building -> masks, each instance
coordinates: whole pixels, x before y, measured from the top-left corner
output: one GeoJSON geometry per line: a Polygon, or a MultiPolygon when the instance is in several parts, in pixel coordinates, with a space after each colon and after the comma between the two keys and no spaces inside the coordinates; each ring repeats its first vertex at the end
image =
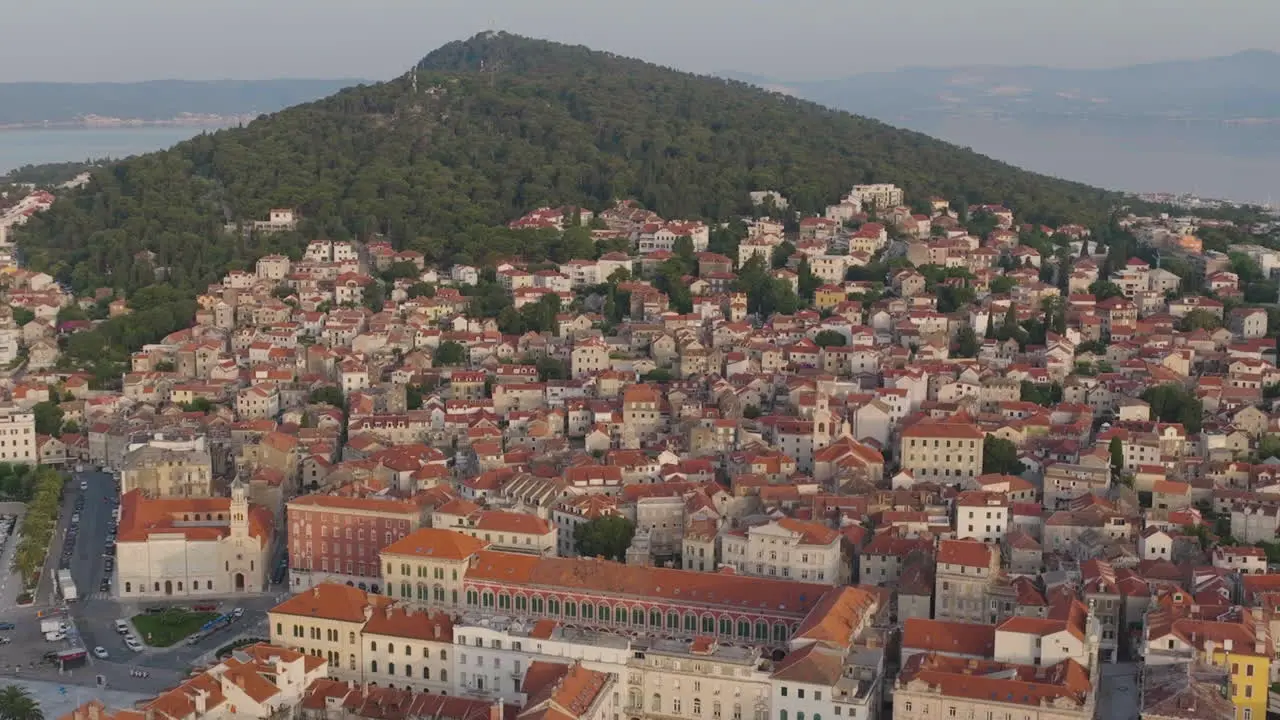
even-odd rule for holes
{"type": "Polygon", "coordinates": [[[139,489],[126,492],[121,499],[114,592],[123,601],[170,597],[194,597],[264,592],[268,585],[274,518],[269,510],[248,504],[245,485],[236,482],[230,498],[147,498],[139,489]]]}
{"type": "Polygon", "coordinates": [[[901,467],[919,481],[932,481],[947,484],[959,483],[976,487],[976,478],[982,474],[984,434],[962,413],[949,418],[937,419],[925,416],[901,430],[899,459],[901,467]]]}
{"type": "Polygon", "coordinates": [[[380,591],[382,573],[379,568],[380,552],[390,544],[430,524],[430,510],[423,497],[404,499],[387,496],[357,496],[308,494],[290,500],[286,508],[286,521],[289,528],[290,586],[296,591],[324,582],[348,583],[376,593],[380,591]]]}
{"type": "Polygon", "coordinates": [[[324,583],[295,594],[268,612],[268,629],[272,644],[293,648],[304,654],[327,658],[332,676],[345,680],[358,681],[365,669],[362,632],[365,624],[374,613],[393,603],[389,598],[370,594],[352,586],[324,583]]]}
{"type": "Polygon", "coordinates": [[[485,510],[477,509],[464,515],[452,515],[443,511],[447,508],[443,507],[433,514],[432,526],[464,534],[483,541],[494,550],[552,556],[557,555],[558,539],[558,527],[549,521],[531,514],[498,510],[485,510]]]}
{"type": "Polygon", "coordinates": [[[1000,543],[1008,532],[1010,519],[1008,501],[1005,494],[994,492],[968,491],[961,494],[955,501],[956,511],[956,538],[961,539],[975,539],[985,543],[1000,543]]]}
{"type": "Polygon", "coordinates": [[[996,612],[988,610],[989,590],[1000,567],[1000,548],[974,540],[943,540],[939,543],[935,576],[935,619],[983,623],[995,623],[998,619],[996,612]]]}
{"type": "Polygon", "coordinates": [[[121,494],[137,490],[148,498],[181,497],[209,497],[212,493],[212,459],[204,437],[168,439],[162,434],[150,439],[131,444],[125,454],[121,468],[121,494]]]}
{"type": "Polygon", "coordinates": [[[4,404],[0,409],[0,462],[34,465],[39,461],[34,414],[24,410],[13,404],[4,404]]]}
{"type": "Polygon", "coordinates": [[[842,549],[840,533],[819,523],[785,518],[729,533],[723,538],[723,563],[733,567],[739,574],[762,577],[792,578],[807,582],[842,585],[849,581],[851,563],[845,561],[842,549]]]}
{"type": "Polygon", "coordinates": [[[951,657],[935,653],[922,653],[905,660],[894,687],[893,698],[893,720],[932,720],[954,718],[1016,718],[1020,720],[1092,720],[1096,711],[1096,698],[1088,669],[1073,660],[1065,660],[1053,666],[1040,666],[951,657]]]}
{"type": "Polygon", "coordinates": [[[463,581],[472,563],[488,544],[480,540],[451,530],[429,528],[422,528],[385,547],[380,554],[383,584],[386,595],[435,607],[459,608],[462,604],[463,581]]]}

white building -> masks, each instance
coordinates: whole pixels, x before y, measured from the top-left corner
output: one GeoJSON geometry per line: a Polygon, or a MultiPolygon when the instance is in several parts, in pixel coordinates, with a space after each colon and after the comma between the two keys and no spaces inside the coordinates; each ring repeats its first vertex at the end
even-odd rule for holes
{"type": "Polygon", "coordinates": [[[1000,543],[1008,532],[1010,520],[1008,502],[1004,493],[971,491],[962,493],[956,500],[956,538],[961,539],[974,539],[987,543],[1000,543]]]}
{"type": "Polygon", "coordinates": [[[768,523],[729,533],[723,539],[723,562],[733,567],[739,574],[763,577],[783,578],[834,585],[848,582],[849,569],[843,558],[840,533],[819,523],[783,518],[768,523]]]}
{"type": "Polygon", "coordinates": [[[35,465],[38,461],[38,449],[36,441],[34,414],[11,404],[0,405],[0,462],[4,462],[35,465]]]}
{"type": "Polygon", "coordinates": [[[114,591],[122,601],[169,597],[194,597],[264,592],[267,588],[273,521],[271,512],[266,508],[248,505],[245,485],[235,483],[231,498],[176,498],[148,499],[139,491],[128,492],[122,497],[114,591]]]}

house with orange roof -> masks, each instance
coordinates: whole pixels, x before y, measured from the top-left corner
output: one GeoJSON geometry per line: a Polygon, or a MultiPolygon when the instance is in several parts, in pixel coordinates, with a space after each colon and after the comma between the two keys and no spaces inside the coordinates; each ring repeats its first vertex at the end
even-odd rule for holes
{"type": "Polygon", "coordinates": [[[906,425],[900,432],[900,467],[910,472],[917,480],[947,483],[975,483],[978,476],[982,474],[984,435],[963,411],[949,417],[939,418],[923,416],[906,425]]]}
{"type": "Polygon", "coordinates": [[[974,622],[995,622],[998,618],[996,612],[989,609],[994,583],[1000,569],[1001,553],[998,547],[975,540],[947,540],[939,541],[935,577],[935,619],[974,622]]]}
{"type": "Polygon", "coordinates": [[[483,541],[495,550],[549,556],[557,555],[558,537],[558,528],[546,519],[530,514],[500,510],[487,510],[465,500],[459,500],[436,509],[432,516],[432,527],[460,533],[483,541]]]}
{"type": "Polygon", "coordinates": [[[261,593],[267,588],[274,531],[274,517],[272,511],[249,503],[247,486],[238,482],[232,485],[231,497],[146,498],[138,489],[127,492],[121,498],[118,537],[115,595],[123,601],[138,601],[161,597],[195,598],[243,593],[261,593]]]}
{"type": "Polygon", "coordinates": [[[950,657],[936,653],[920,653],[905,661],[893,688],[893,719],[898,720],[933,720],[941,711],[949,716],[950,708],[956,708],[956,717],[985,717],[988,712],[995,717],[1015,717],[1028,720],[1090,720],[1096,713],[1097,697],[1088,668],[1069,658],[1053,666],[1038,666],[950,657]]]}

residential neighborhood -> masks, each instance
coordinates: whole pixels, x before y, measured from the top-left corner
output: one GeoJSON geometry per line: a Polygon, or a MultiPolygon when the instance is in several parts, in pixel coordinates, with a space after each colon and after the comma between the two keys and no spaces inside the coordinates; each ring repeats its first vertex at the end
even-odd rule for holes
{"type": "MultiPolygon", "coordinates": [[[[78,299],[43,273],[5,268],[7,308],[0,314],[0,363],[6,363],[0,461],[119,471],[119,559],[99,594],[124,603],[284,594],[267,614],[265,642],[239,648],[137,710],[85,704],[72,720],[297,716],[701,720],[1223,718],[1263,720],[1279,672],[1273,636],[1280,608],[1280,383],[1276,297],[1260,296],[1280,271],[1280,251],[1259,242],[1216,252],[1201,241],[1229,221],[1120,213],[1105,239],[1078,225],[1025,225],[1013,207],[930,199],[928,215],[906,205],[900,187],[857,184],[819,215],[791,213],[784,195],[764,187],[751,199],[770,212],[724,224],[660,216],[629,199],[600,210],[544,206],[510,223],[509,231],[562,233],[587,249],[567,260],[434,263],[383,238],[310,241],[298,257],[270,253],[206,288],[193,324],[135,352],[117,385],[59,361],[66,338],[103,320],[68,319],[67,308],[132,311],[111,289],[78,299]]],[[[290,233],[303,218],[291,208],[241,228],[248,234],[290,233]]]]}

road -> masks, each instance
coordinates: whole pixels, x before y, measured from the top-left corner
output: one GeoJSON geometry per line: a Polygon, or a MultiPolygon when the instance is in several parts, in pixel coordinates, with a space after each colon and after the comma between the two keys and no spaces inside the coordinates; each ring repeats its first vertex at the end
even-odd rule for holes
{"type": "Polygon", "coordinates": [[[43,574],[35,606],[22,608],[0,603],[0,622],[14,623],[14,629],[0,632],[11,641],[0,645],[0,680],[15,678],[46,681],[69,687],[94,687],[100,674],[110,688],[151,695],[179,683],[193,666],[232,641],[244,636],[268,637],[266,611],[283,599],[279,594],[208,599],[206,603],[219,605],[221,612],[240,606],[245,610],[243,619],[193,645],[182,643],[170,648],[148,648],[137,654],[127,649],[113,625],[116,619],[133,617],[146,607],[191,604],[191,600],[170,602],[120,603],[99,590],[104,564],[104,549],[114,504],[108,501],[115,493],[112,475],[95,471],[74,475],[68,483],[47,570],[43,574]],[[65,533],[75,509],[81,479],[87,482],[75,547],[69,564],[81,598],[76,602],[64,606],[55,593],[51,570],[58,568],[65,533]],[[81,646],[90,650],[100,645],[109,653],[107,660],[90,657],[85,667],[61,673],[54,666],[40,662],[46,652],[81,646]],[[73,626],[67,640],[49,644],[40,630],[40,614],[64,616],[73,626]],[[134,677],[135,670],[145,672],[148,677],[134,677]]]}
{"type": "Polygon", "coordinates": [[[115,504],[110,501],[116,497],[114,482],[110,473],[92,471],[74,474],[71,484],[76,494],[80,494],[79,485],[81,481],[87,482],[87,488],[83,493],[85,500],[83,508],[80,513],[79,534],[71,564],[72,576],[82,599],[105,595],[99,589],[103,574],[105,546],[115,504]]]}

